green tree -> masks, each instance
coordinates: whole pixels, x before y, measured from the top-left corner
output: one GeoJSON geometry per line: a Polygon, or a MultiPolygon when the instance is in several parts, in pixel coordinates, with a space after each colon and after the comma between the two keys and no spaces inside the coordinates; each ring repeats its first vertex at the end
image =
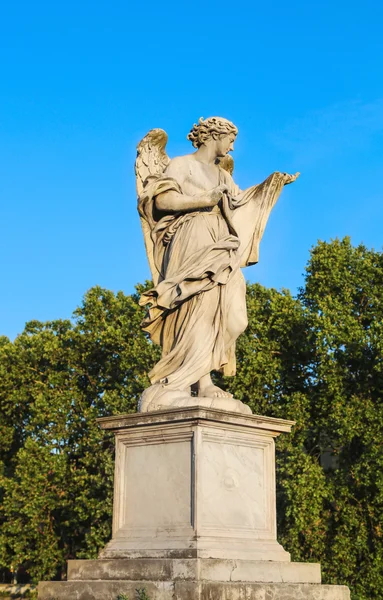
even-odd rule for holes
{"type": "Polygon", "coordinates": [[[296,300],[288,293],[265,289],[258,285],[248,286],[249,327],[238,343],[238,372],[231,389],[237,397],[250,404],[254,412],[295,420],[296,424],[291,435],[277,439],[278,510],[280,542],[291,552],[294,560],[321,562],[324,582],[350,585],[354,599],[361,600],[381,599],[383,586],[383,265],[383,254],[362,246],[353,247],[349,239],[327,243],[321,242],[313,249],[306,271],[305,283],[296,300]]]}
{"type": "Polygon", "coordinates": [[[321,243],[313,250],[307,270],[306,285],[299,298],[309,313],[308,323],[311,331],[311,345],[313,353],[313,376],[310,387],[312,430],[312,439],[321,452],[332,453],[332,463],[325,470],[328,489],[326,499],[329,515],[324,525],[327,531],[326,551],[322,560],[328,582],[347,581],[358,600],[381,597],[383,586],[383,450],[383,255],[362,245],[355,247],[346,239],[329,244],[321,243]]]}
{"type": "Polygon", "coordinates": [[[85,297],[83,304],[74,314],[74,321],[34,322],[28,323],[23,333],[12,343],[1,337],[0,352],[0,407],[2,412],[0,459],[0,566],[8,568],[12,565],[25,565],[34,579],[60,577],[65,571],[65,561],[72,557],[95,557],[110,535],[113,473],[113,440],[100,431],[95,418],[104,415],[135,411],[138,397],[148,382],[146,374],[158,355],[157,349],[147,342],[139,327],[142,316],[136,297],[94,288],[85,297]]]}

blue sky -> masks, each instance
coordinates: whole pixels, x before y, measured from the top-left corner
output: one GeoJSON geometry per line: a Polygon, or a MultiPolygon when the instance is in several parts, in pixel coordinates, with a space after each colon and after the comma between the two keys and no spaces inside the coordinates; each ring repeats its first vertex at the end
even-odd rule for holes
{"type": "Polygon", "coordinates": [[[172,156],[191,151],[186,135],[199,116],[220,115],[232,119],[240,129],[235,151],[235,179],[242,188],[260,182],[274,170],[301,171],[299,182],[286,188],[271,217],[261,245],[260,264],[245,270],[247,280],[297,292],[311,246],[319,240],[350,235],[353,242],[383,248],[383,194],[381,189],[383,154],[383,3],[379,0],[322,2],[296,1],[252,2],[248,1],[138,2],[107,1],[25,2],[5,0],[0,7],[0,332],[13,338],[29,319],[46,320],[69,317],[87,289],[96,284],[117,291],[132,292],[136,283],[150,277],[137,215],[133,166],[136,144],[152,127],[162,127],[169,133],[168,154],[172,156]]]}

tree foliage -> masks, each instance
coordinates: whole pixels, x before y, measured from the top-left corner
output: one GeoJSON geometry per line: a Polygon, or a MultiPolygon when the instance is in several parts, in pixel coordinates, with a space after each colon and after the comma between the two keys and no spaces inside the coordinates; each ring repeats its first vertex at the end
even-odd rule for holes
{"type": "Polygon", "coordinates": [[[8,568],[12,565],[24,565],[35,579],[60,577],[65,570],[65,560],[75,557],[94,557],[110,535],[113,468],[113,439],[102,432],[96,422],[97,417],[136,410],[137,399],[148,382],[146,374],[158,355],[158,350],[148,343],[140,330],[141,313],[135,296],[116,295],[96,287],[88,292],[81,307],[74,312],[74,321],[34,322],[28,323],[23,333],[12,343],[3,338],[0,347],[0,400],[2,413],[0,455],[0,565],[8,568]]]}
{"type": "MultiPolygon", "coordinates": [[[[281,292],[258,285],[248,285],[249,328],[237,343],[238,371],[235,379],[216,376],[236,397],[248,403],[255,413],[296,420],[292,434],[278,437],[277,453],[279,540],[296,561],[320,561],[325,582],[350,585],[355,600],[380,599],[383,586],[383,430],[383,254],[361,246],[353,247],[348,239],[319,244],[313,249],[306,271],[305,284],[295,299],[287,290],[281,292]]],[[[148,342],[138,327],[143,315],[136,297],[94,288],[88,292],[72,321],[31,322],[14,342],[0,337],[0,402],[2,417],[0,428],[0,566],[23,564],[35,579],[61,577],[68,557],[95,557],[110,535],[113,464],[113,440],[98,429],[96,417],[134,411],[139,394],[148,383],[146,374],[158,357],[158,349],[148,342]]]]}

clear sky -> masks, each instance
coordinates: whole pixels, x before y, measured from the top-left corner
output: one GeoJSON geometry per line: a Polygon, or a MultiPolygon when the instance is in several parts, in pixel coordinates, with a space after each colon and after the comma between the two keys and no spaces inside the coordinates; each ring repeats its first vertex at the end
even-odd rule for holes
{"type": "Polygon", "coordinates": [[[29,319],[46,320],[69,317],[87,289],[97,284],[115,291],[132,292],[136,283],[150,277],[137,214],[133,168],[136,144],[152,127],[163,127],[169,134],[168,152],[171,157],[191,151],[185,136],[199,116],[221,115],[234,121],[240,130],[235,149],[235,179],[242,188],[260,182],[273,171],[301,171],[301,179],[286,189],[272,214],[261,245],[260,264],[245,270],[247,280],[278,288],[286,287],[296,294],[311,246],[318,240],[350,235],[353,242],[383,248],[383,195],[382,190],[383,136],[383,4],[381,0],[291,1],[206,1],[68,0],[64,2],[3,0],[0,9],[0,288],[0,332],[13,338],[29,319]]]}

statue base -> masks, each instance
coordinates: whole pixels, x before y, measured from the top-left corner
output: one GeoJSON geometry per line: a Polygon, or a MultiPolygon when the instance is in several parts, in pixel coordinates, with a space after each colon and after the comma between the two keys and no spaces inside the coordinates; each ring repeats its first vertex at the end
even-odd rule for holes
{"type": "Polygon", "coordinates": [[[117,600],[119,595],[123,595],[132,600],[137,598],[136,590],[144,589],[149,600],[266,600],[350,600],[350,595],[347,586],[320,585],[320,565],[313,563],[304,563],[202,559],[115,559],[111,560],[74,560],[68,562],[68,582],[40,582],[39,587],[39,600],[117,600]]]}
{"type": "Polygon", "coordinates": [[[186,407],[169,410],[125,415],[99,419],[101,427],[115,432],[116,450],[112,539],[100,554],[99,560],[69,561],[67,582],[42,582],[39,586],[39,600],[116,600],[121,593],[134,600],[136,589],[144,588],[150,600],[260,600],[266,598],[274,600],[349,600],[349,590],[342,586],[321,586],[319,564],[290,563],[290,556],[276,540],[275,460],[274,438],[281,433],[290,431],[293,422],[284,420],[200,407],[186,407]]]}

